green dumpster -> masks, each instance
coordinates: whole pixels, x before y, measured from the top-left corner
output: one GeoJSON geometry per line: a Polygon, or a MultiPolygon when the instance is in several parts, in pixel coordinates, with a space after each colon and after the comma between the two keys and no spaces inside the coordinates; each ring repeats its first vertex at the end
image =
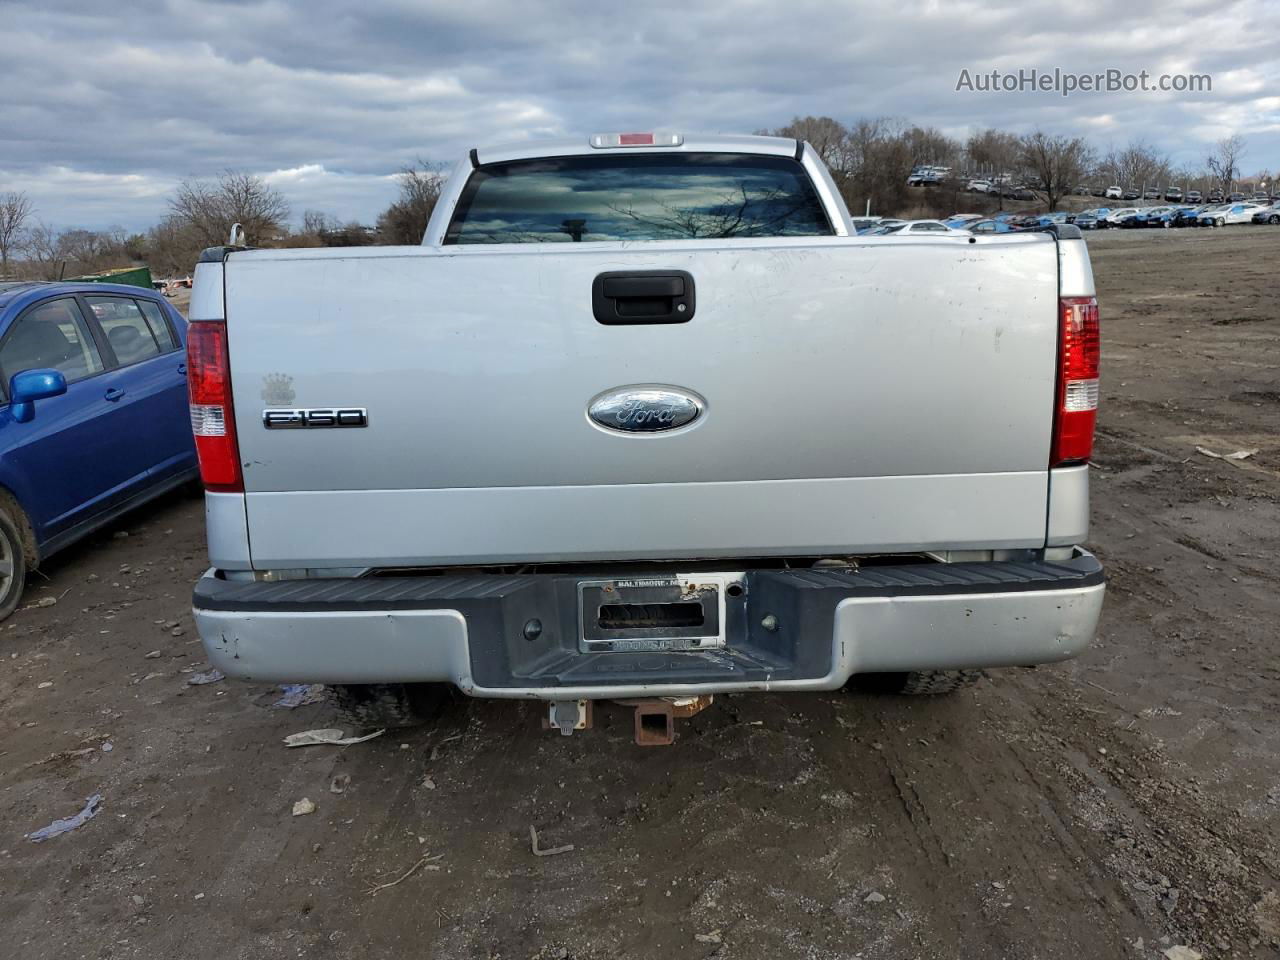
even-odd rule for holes
{"type": "Polygon", "coordinates": [[[152,277],[149,267],[144,266],[133,268],[123,268],[94,275],[66,278],[71,281],[112,283],[130,285],[141,287],[148,289],[153,289],[152,277]]]}

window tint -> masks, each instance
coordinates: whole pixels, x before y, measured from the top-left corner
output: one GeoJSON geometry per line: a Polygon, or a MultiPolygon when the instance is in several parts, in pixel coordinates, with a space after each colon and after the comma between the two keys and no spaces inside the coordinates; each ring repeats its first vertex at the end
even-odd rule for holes
{"type": "Polygon", "coordinates": [[[51,368],[63,373],[69,383],[103,371],[104,367],[96,344],[74,300],[63,298],[39,305],[23,315],[0,347],[0,364],[6,380],[19,372],[32,369],[51,368]]]}
{"type": "Polygon", "coordinates": [[[144,315],[148,325],[162,352],[166,352],[176,349],[178,345],[175,338],[170,325],[161,307],[152,301],[138,300],[137,303],[144,315]]]}
{"type": "Polygon", "coordinates": [[[445,243],[502,243],[620,241],[676,239],[831,235],[833,231],[803,166],[792,158],[720,153],[698,154],[621,155],[557,158],[486,165],[475,171],[465,187],[446,237],[445,243]]]}
{"type": "Polygon", "coordinates": [[[87,301],[104,332],[119,364],[127,365],[158,355],[160,350],[155,338],[135,301],[111,297],[88,297],[87,301]]]}

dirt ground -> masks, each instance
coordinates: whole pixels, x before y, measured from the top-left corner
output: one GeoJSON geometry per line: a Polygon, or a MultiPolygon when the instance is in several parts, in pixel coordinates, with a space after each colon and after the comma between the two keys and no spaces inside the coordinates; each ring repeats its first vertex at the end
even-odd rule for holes
{"type": "Polygon", "coordinates": [[[637,749],[623,709],[600,709],[595,730],[566,739],[539,730],[532,704],[470,701],[451,711],[437,726],[345,747],[284,748],[284,735],[332,723],[328,706],[272,707],[279,689],[238,683],[186,684],[205,663],[189,617],[189,588],[204,566],[200,501],[176,495],[61,555],[31,582],[26,607],[0,628],[0,952],[15,958],[652,958],[1154,958],[1183,943],[1210,957],[1280,957],[1280,312],[1280,229],[1112,233],[1089,237],[1104,312],[1106,377],[1093,488],[1093,546],[1108,566],[1110,585],[1100,637],[1084,658],[1057,667],[996,672],[965,694],[927,701],[843,694],[727,697],[683,726],[674,748],[637,749]],[[37,845],[23,835],[78,810],[99,792],[102,812],[78,830],[37,845]],[[530,825],[544,847],[573,844],[567,854],[532,856],[530,825]],[[1257,448],[1238,463],[1198,454],[1197,445],[1220,453],[1257,448]],[[312,815],[290,815],[304,796],[318,806],[312,815]]]}

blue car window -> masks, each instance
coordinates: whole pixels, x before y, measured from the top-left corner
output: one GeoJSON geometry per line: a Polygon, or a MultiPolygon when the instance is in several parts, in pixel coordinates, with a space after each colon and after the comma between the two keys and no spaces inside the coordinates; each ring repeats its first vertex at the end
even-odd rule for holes
{"type": "Polygon", "coordinates": [[[158,343],[162,352],[170,352],[178,347],[171,327],[167,321],[160,306],[153,302],[140,299],[137,303],[144,315],[153,335],[158,343]]]}
{"type": "Polygon", "coordinates": [[[97,345],[73,298],[62,298],[35,306],[21,316],[0,347],[0,365],[6,381],[15,374],[26,370],[52,368],[63,373],[69,383],[101,372],[104,367],[97,345]]]}
{"type": "Polygon", "coordinates": [[[121,298],[109,297],[87,297],[87,301],[105,334],[119,364],[124,366],[159,355],[161,350],[151,329],[135,301],[121,298]]]}

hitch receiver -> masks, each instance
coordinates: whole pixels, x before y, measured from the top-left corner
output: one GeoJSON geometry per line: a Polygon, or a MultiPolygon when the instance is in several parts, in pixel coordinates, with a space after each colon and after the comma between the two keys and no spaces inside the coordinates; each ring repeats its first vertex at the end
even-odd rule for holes
{"type": "Polygon", "coordinates": [[[622,700],[619,704],[635,707],[635,743],[640,746],[667,746],[673,744],[675,737],[675,719],[692,717],[713,703],[713,695],[703,695],[698,697],[622,700]]]}

